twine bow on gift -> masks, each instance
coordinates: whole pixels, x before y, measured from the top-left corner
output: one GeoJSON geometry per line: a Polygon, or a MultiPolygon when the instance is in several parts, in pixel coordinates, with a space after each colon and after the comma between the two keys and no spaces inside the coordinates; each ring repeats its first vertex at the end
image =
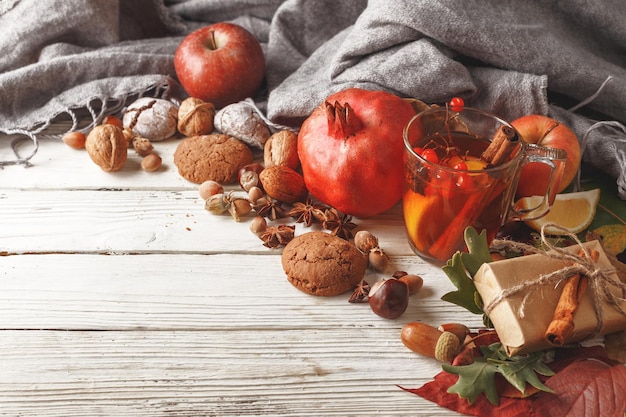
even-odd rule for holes
{"type": "Polygon", "coordinates": [[[562,346],[574,328],[573,319],[578,306],[584,294],[588,290],[591,294],[596,321],[596,326],[594,330],[587,338],[592,338],[600,332],[604,323],[604,316],[603,305],[611,306],[626,318],[626,312],[621,304],[626,298],[626,283],[616,279],[611,276],[616,269],[603,267],[598,263],[598,252],[589,250],[576,236],[560,226],[553,224],[548,224],[541,228],[541,242],[551,251],[544,251],[533,246],[508,240],[495,240],[492,245],[526,253],[541,254],[547,257],[562,260],[567,264],[561,269],[541,275],[535,279],[529,280],[504,290],[484,307],[485,314],[489,315],[492,310],[503,301],[510,297],[524,294],[518,313],[520,318],[524,318],[524,307],[531,294],[545,285],[557,286],[564,282],[563,289],[552,320],[545,334],[545,338],[551,345],[562,346]],[[554,227],[564,231],[566,236],[576,242],[580,248],[577,254],[555,246],[546,238],[545,231],[546,226],[554,227]],[[611,291],[611,286],[621,290],[621,297],[611,291]]]}

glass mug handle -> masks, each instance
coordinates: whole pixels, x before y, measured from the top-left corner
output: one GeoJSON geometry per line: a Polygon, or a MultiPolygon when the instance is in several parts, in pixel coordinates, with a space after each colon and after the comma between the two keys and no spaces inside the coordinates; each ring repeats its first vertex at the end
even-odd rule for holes
{"type": "Polygon", "coordinates": [[[567,155],[566,150],[555,148],[550,148],[534,144],[525,143],[523,148],[524,158],[520,167],[520,173],[522,167],[530,163],[539,163],[547,165],[550,169],[550,173],[544,195],[539,204],[534,207],[528,208],[524,208],[520,203],[522,199],[515,201],[512,198],[511,210],[509,213],[508,220],[522,221],[538,219],[546,215],[551,208],[558,190],[558,186],[561,180],[565,166],[567,155]]]}

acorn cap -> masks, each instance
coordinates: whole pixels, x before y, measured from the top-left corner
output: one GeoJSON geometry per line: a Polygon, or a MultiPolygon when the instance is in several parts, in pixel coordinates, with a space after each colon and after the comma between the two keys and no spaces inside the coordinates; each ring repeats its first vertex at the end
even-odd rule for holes
{"type": "Polygon", "coordinates": [[[454,333],[447,331],[443,331],[438,340],[435,349],[435,358],[442,362],[450,363],[459,352],[461,345],[458,337],[454,333]]]}

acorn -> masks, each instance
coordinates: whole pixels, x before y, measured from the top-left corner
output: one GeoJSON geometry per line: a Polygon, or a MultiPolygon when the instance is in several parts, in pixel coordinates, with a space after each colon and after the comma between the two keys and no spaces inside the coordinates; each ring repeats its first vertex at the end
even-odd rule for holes
{"type": "Polygon", "coordinates": [[[449,331],[442,331],[429,325],[419,322],[411,322],[404,325],[401,332],[401,339],[405,346],[412,351],[425,356],[437,359],[442,362],[450,363],[460,351],[462,346],[458,336],[449,331]]]}

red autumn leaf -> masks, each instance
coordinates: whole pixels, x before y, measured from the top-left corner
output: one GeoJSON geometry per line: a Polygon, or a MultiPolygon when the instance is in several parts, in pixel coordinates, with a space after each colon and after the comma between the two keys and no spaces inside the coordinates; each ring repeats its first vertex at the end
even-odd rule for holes
{"type": "Polygon", "coordinates": [[[417,389],[413,389],[401,388],[448,409],[468,415],[483,417],[489,416],[510,417],[529,417],[532,400],[528,398],[523,399],[502,397],[498,405],[491,404],[484,395],[480,396],[471,404],[465,399],[455,394],[447,393],[447,389],[457,381],[458,377],[457,375],[442,372],[434,377],[434,381],[428,383],[417,389]]]}
{"type": "Polygon", "coordinates": [[[549,415],[575,417],[623,417],[626,409],[626,367],[622,365],[611,366],[603,362],[595,360],[576,361],[548,380],[546,384],[555,391],[555,395],[539,395],[532,406],[532,415],[543,416],[549,415]]]}
{"type": "MultiPolygon", "coordinates": [[[[566,413],[532,413],[533,403],[542,397],[552,398],[555,394],[543,393],[527,398],[511,398],[501,396],[499,405],[493,405],[482,395],[477,398],[473,404],[455,394],[447,393],[448,388],[457,382],[458,376],[445,372],[441,372],[435,376],[433,381],[415,389],[400,388],[446,408],[463,414],[481,417],[493,416],[504,417],[544,417],[550,415],[566,416],[571,417],[566,413]]],[[[555,361],[549,365],[557,374],[552,379],[557,377],[564,370],[573,363],[583,362],[587,359],[592,358],[605,362],[609,360],[603,347],[597,346],[583,348],[569,349],[557,349],[555,361]]],[[[491,343],[496,339],[487,337],[482,340],[478,339],[476,344],[491,343]]],[[[501,385],[498,390],[502,394],[506,393],[501,385]]],[[[500,378],[499,382],[505,384],[504,378],[500,378]]],[[[550,383],[546,382],[549,387],[555,389],[550,383]]],[[[598,414],[592,417],[606,416],[598,414]]],[[[567,384],[567,378],[562,382],[567,384]]]]}

